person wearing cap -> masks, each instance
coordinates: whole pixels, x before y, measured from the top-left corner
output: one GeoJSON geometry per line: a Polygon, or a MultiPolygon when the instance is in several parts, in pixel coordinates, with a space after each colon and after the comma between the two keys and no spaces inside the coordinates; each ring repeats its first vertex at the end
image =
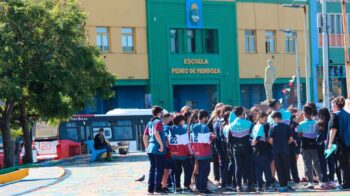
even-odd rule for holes
{"type": "Polygon", "coordinates": [[[146,150],[150,163],[149,177],[148,184],[148,193],[153,194],[154,192],[159,193],[163,193],[162,186],[162,180],[164,172],[164,168],[166,157],[165,159],[166,151],[166,145],[165,147],[166,139],[165,134],[163,130],[162,117],[163,112],[163,108],[159,106],[152,106],[152,113],[153,117],[147,125],[144,132],[143,140],[146,150]]]}

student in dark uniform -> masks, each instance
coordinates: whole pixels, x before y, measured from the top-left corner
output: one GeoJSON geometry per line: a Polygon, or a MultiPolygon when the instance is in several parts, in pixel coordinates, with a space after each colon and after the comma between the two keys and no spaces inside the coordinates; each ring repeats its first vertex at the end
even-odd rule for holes
{"type": "Polygon", "coordinates": [[[246,191],[251,193],[253,181],[252,176],[252,155],[253,150],[250,141],[250,130],[252,126],[252,123],[244,118],[245,114],[244,113],[244,107],[236,107],[234,110],[235,114],[237,117],[234,122],[229,125],[229,141],[233,148],[233,152],[235,161],[236,171],[235,171],[237,187],[238,192],[244,191],[242,189],[242,180],[243,178],[247,179],[247,184],[248,186],[246,191]]]}
{"type": "Polygon", "coordinates": [[[257,184],[257,192],[260,192],[262,190],[263,182],[262,178],[263,174],[264,173],[266,181],[266,189],[267,191],[271,191],[273,190],[271,184],[272,186],[273,180],[271,170],[269,162],[269,145],[266,139],[264,131],[264,124],[266,123],[268,115],[264,112],[260,112],[257,117],[258,118],[258,122],[256,124],[253,128],[251,135],[252,139],[253,139],[252,144],[254,148],[254,159],[255,165],[254,163],[255,168],[257,184]]]}
{"type": "Polygon", "coordinates": [[[331,149],[334,142],[337,146],[336,157],[337,162],[339,163],[339,167],[341,171],[342,179],[342,183],[340,189],[350,189],[350,114],[344,110],[345,103],[345,99],[342,97],[338,97],[332,102],[333,112],[332,118],[330,124],[330,130],[328,148],[331,149]]]}
{"type": "Polygon", "coordinates": [[[274,112],[270,117],[274,120],[274,124],[271,128],[269,134],[269,141],[272,146],[272,152],[274,157],[278,178],[280,185],[280,192],[294,191],[290,186],[289,188],[287,183],[290,173],[289,174],[290,168],[290,148],[289,144],[293,141],[292,132],[289,126],[281,121],[283,115],[279,112],[274,112]]]}

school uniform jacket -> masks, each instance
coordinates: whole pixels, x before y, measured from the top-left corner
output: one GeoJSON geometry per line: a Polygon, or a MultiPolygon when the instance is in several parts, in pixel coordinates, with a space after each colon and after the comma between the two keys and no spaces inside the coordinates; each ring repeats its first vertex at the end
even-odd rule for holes
{"type": "Polygon", "coordinates": [[[210,132],[209,129],[206,124],[200,123],[194,124],[196,125],[191,126],[191,131],[190,136],[192,147],[193,152],[196,159],[199,160],[211,159],[212,156],[211,151],[211,141],[213,141],[214,137],[210,132]]]}
{"type": "Polygon", "coordinates": [[[168,135],[169,148],[171,155],[172,158],[174,159],[178,159],[182,160],[187,159],[189,158],[190,154],[188,146],[190,143],[189,137],[187,131],[183,126],[179,125],[176,125],[172,126],[168,135]]]}
{"type": "MultiPolygon", "coordinates": [[[[291,117],[291,113],[289,111],[282,109],[279,110],[279,111],[282,115],[282,123],[287,124],[285,125],[290,125],[292,116],[291,117]]],[[[272,114],[274,113],[272,113],[268,116],[268,120],[267,120],[270,125],[274,125],[275,123],[273,119],[272,118],[272,114]]]]}
{"type": "Polygon", "coordinates": [[[234,153],[249,153],[253,150],[252,149],[250,141],[250,131],[252,127],[252,123],[250,121],[240,118],[236,118],[233,123],[232,122],[229,126],[229,141],[233,148],[234,153]]]}

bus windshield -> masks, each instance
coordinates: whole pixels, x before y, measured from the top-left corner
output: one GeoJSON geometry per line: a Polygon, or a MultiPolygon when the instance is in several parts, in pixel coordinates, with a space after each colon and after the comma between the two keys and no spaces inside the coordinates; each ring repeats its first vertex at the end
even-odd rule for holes
{"type": "Polygon", "coordinates": [[[48,123],[42,122],[37,122],[35,128],[34,132],[34,136],[35,140],[40,139],[57,139],[58,137],[58,126],[53,126],[46,124],[48,123]]]}

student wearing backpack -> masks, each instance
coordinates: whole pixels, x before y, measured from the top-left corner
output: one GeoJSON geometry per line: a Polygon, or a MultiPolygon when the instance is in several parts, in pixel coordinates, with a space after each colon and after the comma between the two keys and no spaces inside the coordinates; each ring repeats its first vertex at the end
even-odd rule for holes
{"type": "Polygon", "coordinates": [[[340,167],[342,178],[342,183],[340,189],[350,189],[350,114],[344,110],[345,103],[345,99],[343,97],[339,97],[332,101],[332,106],[334,114],[332,116],[330,124],[330,132],[329,137],[328,148],[331,149],[333,144],[337,144],[337,149],[335,155],[340,167]]]}

